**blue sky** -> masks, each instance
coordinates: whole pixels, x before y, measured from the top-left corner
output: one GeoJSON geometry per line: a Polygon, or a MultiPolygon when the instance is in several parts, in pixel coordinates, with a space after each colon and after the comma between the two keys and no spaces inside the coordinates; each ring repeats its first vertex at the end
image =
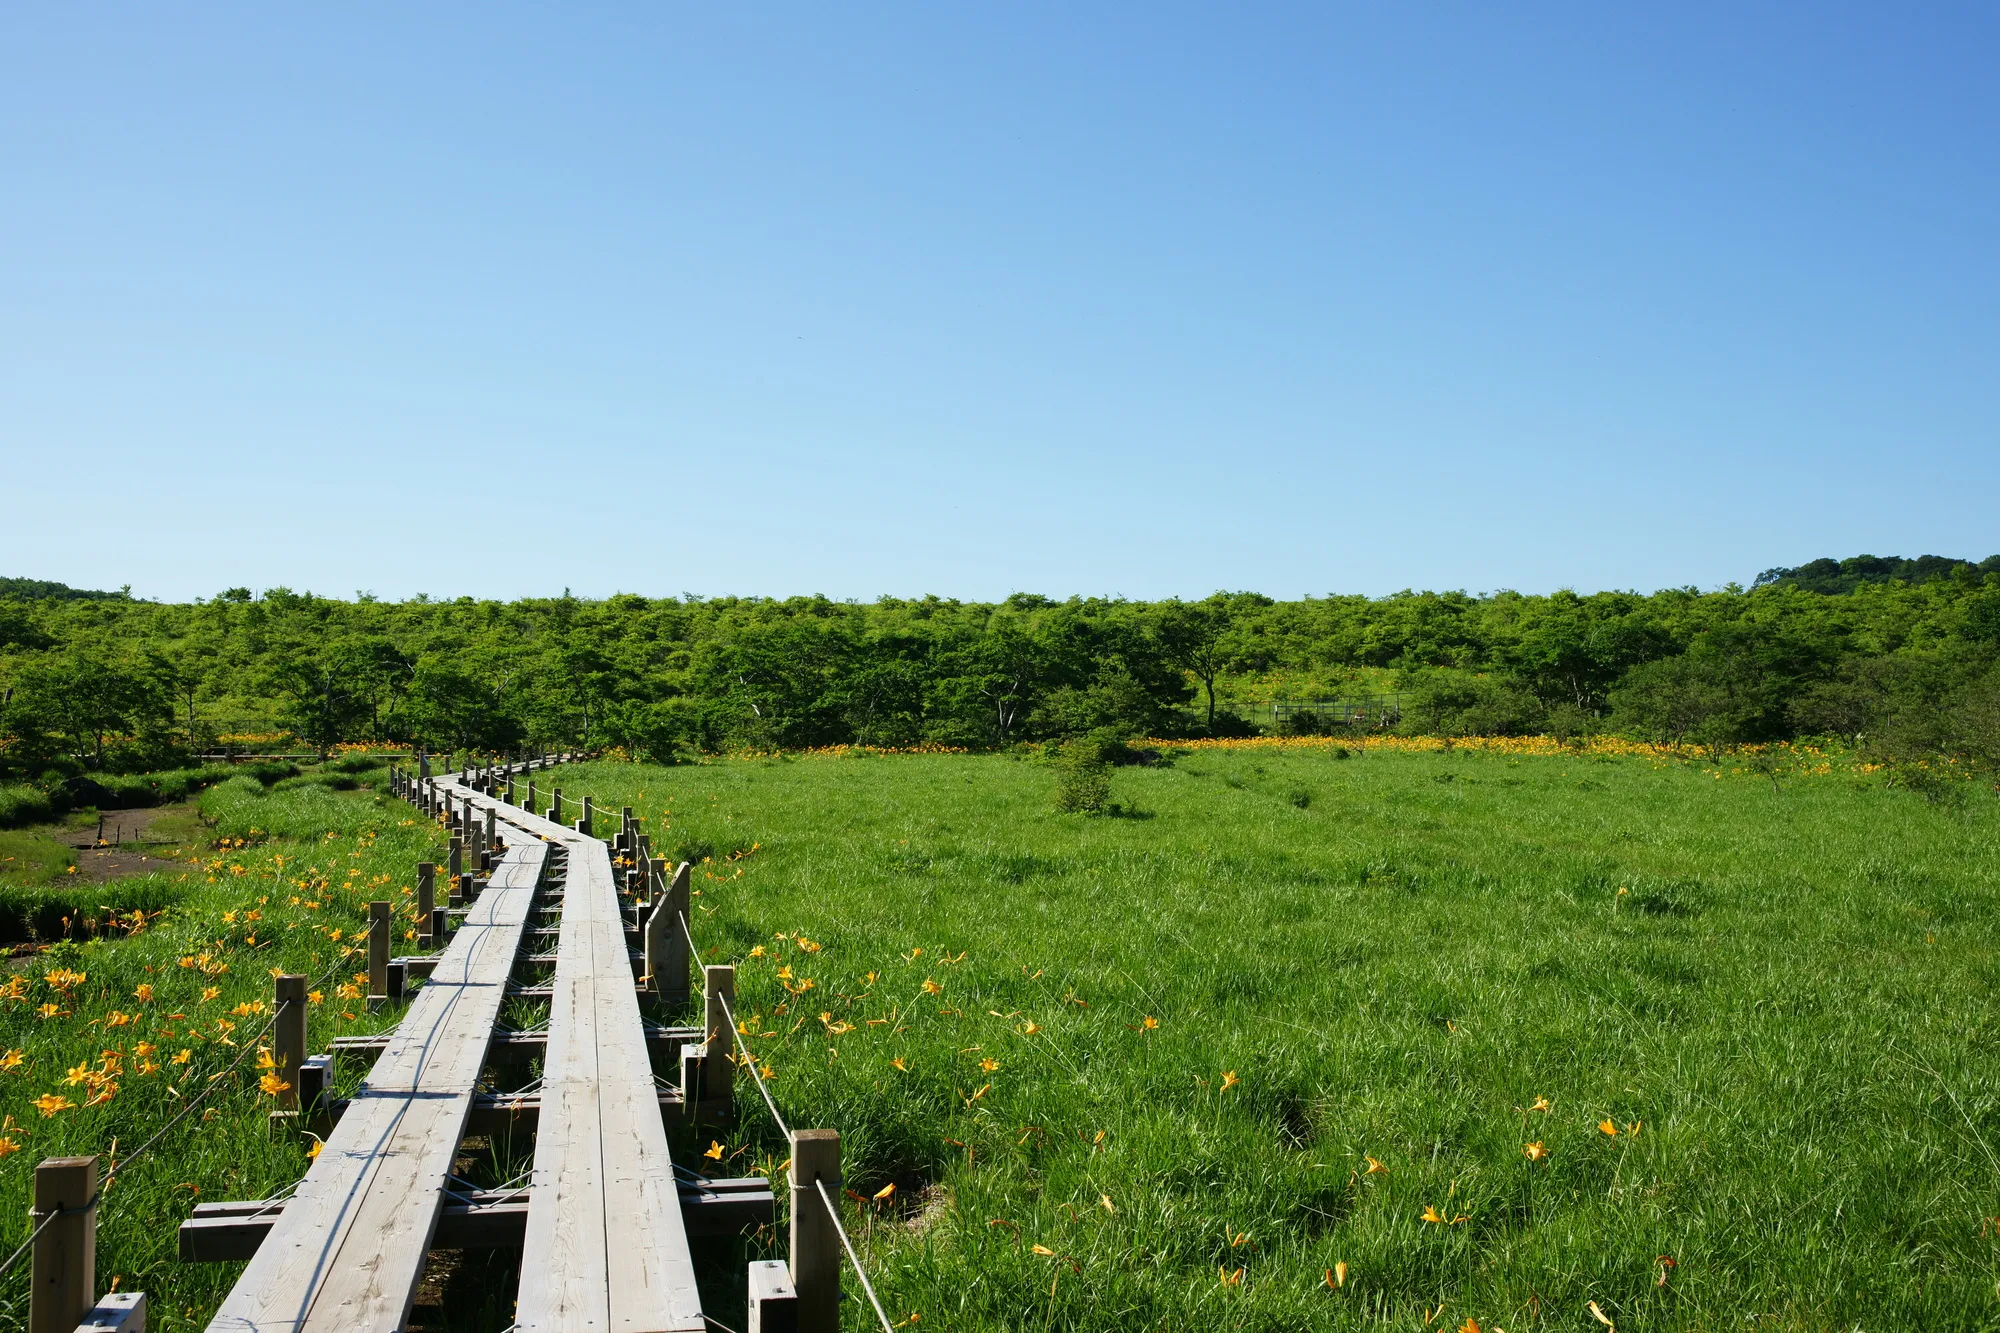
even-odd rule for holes
{"type": "Polygon", "coordinates": [[[1166,595],[1713,586],[1828,553],[1992,555],[2000,474],[2000,81],[1990,77],[2000,9],[1821,5],[1187,6],[9,6],[0,30],[0,571],[173,599],[280,583],[333,595],[716,594],[1166,595]]]}

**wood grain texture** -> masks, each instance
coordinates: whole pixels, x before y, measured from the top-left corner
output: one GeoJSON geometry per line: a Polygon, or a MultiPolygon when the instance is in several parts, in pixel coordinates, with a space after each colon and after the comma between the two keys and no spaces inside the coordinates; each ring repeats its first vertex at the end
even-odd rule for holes
{"type": "Polygon", "coordinates": [[[632,975],[629,950],[607,845],[554,823],[522,818],[522,827],[566,846],[569,864],[559,935],[534,1171],[516,1316],[519,1333],[607,1329],[616,1333],[692,1333],[705,1327],[632,975]]]}

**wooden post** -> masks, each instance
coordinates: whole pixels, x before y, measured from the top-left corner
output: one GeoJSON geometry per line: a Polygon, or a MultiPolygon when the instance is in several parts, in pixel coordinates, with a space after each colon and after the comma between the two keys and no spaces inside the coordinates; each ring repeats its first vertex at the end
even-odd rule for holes
{"type": "Polygon", "coordinates": [[[418,754],[419,776],[427,781],[431,776],[429,753],[427,748],[420,748],[418,754]]]}
{"type": "Polygon", "coordinates": [[[515,778],[510,768],[504,784],[504,799],[507,804],[514,805],[516,796],[516,787],[515,778]]]}
{"type": "Polygon", "coordinates": [[[532,814],[540,808],[537,803],[537,784],[531,776],[527,786],[527,796],[523,807],[532,814]]]}
{"type": "Polygon", "coordinates": [[[482,837],[482,853],[483,861],[482,868],[491,870],[496,842],[497,807],[488,806],[484,812],[485,816],[482,837]]]}
{"type": "Polygon", "coordinates": [[[799,1327],[797,1293],[792,1285],[788,1266],[783,1260],[751,1261],[748,1267],[748,1333],[796,1333],[799,1327]]]}
{"type": "Polygon", "coordinates": [[[838,1333],[842,1246],[835,1225],[816,1186],[823,1182],[834,1199],[840,1198],[841,1174],[839,1133],[834,1129],[793,1130],[791,1137],[791,1171],[790,1261],[792,1282],[797,1295],[798,1333],[838,1333]]]}
{"type": "Polygon", "coordinates": [[[586,795],[583,801],[582,821],[578,826],[579,831],[594,836],[594,797],[586,795]]]}
{"type": "Polygon", "coordinates": [[[274,980],[274,1074],[288,1086],[277,1092],[276,1102],[279,1113],[296,1112],[299,1108],[299,1072],[306,1057],[307,1033],[307,978],[301,974],[282,974],[274,980]]]}
{"type": "Polygon", "coordinates": [[[552,803],[547,816],[548,820],[559,825],[563,823],[562,812],[562,790],[558,787],[552,790],[552,803]]]}
{"type": "Polygon", "coordinates": [[[435,887],[436,865],[430,862],[420,862],[417,866],[417,879],[415,897],[421,936],[420,943],[423,948],[437,948],[440,943],[433,930],[433,919],[435,904],[435,887]]]}
{"type": "Polygon", "coordinates": [[[687,910],[691,864],[683,863],[673,875],[671,886],[665,884],[665,869],[663,865],[656,868],[652,892],[652,904],[644,929],[645,964],[654,993],[670,1005],[681,1005],[687,1001],[689,962],[686,939],[677,915],[687,910]]]}
{"type": "Polygon", "coordinates": [[[388,972],[390,949],[391,905],[386,899],[369,902],[369,925],[367,950],[369,985],[369,1004],[371,1009],[379,1008],[388,996],[388,972]]]}
{"type": "Polygon", "coordinates": [[[726,1116],[733,1106],[734,1028],[724,1008],[725,1001],[734,1010],[734,969],[732,965],[710,965],[704,967],[704,1056],[701,1086],[701,1102],[726,1116]]]}
{"type": "Polygon", "coordinates": [[[45,1159],[35,1171],[33,1225],[49,1222],[34,1241],[31,1259],[31,1288],[28,1333],[73,1333],[95,1302],[95,1238],[98,1173],[96,1156],[45,1159]]]}
{"type": "Polygon", "coordinates": [[[447,865],[449,906],[456,907],[463,905],[463,851],[462,842],[457,836],[453,836],[449,845],[447,865]]]}

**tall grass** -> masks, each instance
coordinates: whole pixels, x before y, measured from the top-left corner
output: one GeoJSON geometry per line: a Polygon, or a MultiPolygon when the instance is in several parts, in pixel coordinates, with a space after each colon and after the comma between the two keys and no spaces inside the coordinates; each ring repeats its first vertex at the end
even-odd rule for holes
{"type": "MultiPolygon", "coordinates": [[[[1211,752],[1113,777],[1121,819],[1054,814],[1050,771],[1002,757],[772,760],[665,769],[587,765],[555,775],[565,792],[644,811],[660,847],[702,855],[693,927],[710,961],[737,962],[741,1014],[792,1124],[842,1129],[855,1225],[894,1317],[961,1329],[1421,1327],[1597,1328],[1590,1301],[1620,1328],[1990,1328],[2000,1270],[2000,1066],[1995,1064],[1995,807],[1956,816],[1841,772],[1782,783],[1641,758],[1211,752]]],[[[775,1168],[783,1147],[748,1098],[724,1160],[775,1168]]]]}
{"type": "MultiPolygon", "coordinates": [[[[272,967],[326,978],[308,1021],[312,1049],[324,1049],[331,1036],[393,1025],[395,1012],[372,1016],[342,985],[364,964],[343,954],[365,921],[365,902],[380,896],[404,904],[416,861],[436,851],[438,833],[398,802],[315,787],[270,793],[254,778],[237,776],[206,793],[207,842],[182,869],[73,891],[86,911],[115,891],[121,917],[107,938],[61,945],[15,962],[0,982],[0,1255],[24,1240],[34,1164],[45,1157],[94,1152],[105,1167],[126,1157],[244,1051],[268,1020],[272,967]],[[144,901],[165,909],[140,924],[130,912],[144,901]],[[37,1099],[60,1097],[70,1104],[45,1115],[37,1099]],[[107,1085],[116,1090],[98,1105],[86,1104],[107,1085]]],[[[269,1132],[253,1054],[236,1075],[221,1080],[205,1105],[105,1192],[97,1235],[99,1284],[148,1291],[153,1329],[203,1328],[241,1266],[181,1264],[176,1257],[176,1228],[198,1201],[266,1197],[295,1182],[305,1171],[309,1140],[269,1132]]],[[[25,1326],[28,1269],[24,1263],[0,1279],[0,1329],[25,1326]]]]}
{"type": "MultiPolygon", "coordinates": [[[[1056,814],[1050,769],[997,756],[764,760],[676,768],[584,765],[554,775],[567,795],[638,808],[660,848],[700,859],[693,927],[708,959],[739,964],[739,1012],[791,1123],[843,1130],[851,1225],[894,1317],[946,1329],[1430,1328],[1592,1329],[1591,1301],[1621,1329],[1990,1327],[2000,1269],[2000,1073],[1995,1066],[1995,807],[1952,813],[1840,772],[1780,781],[1629,757],[1211,751],[1111,776],[1116,817],[1056,814]]],[[[15,1155],[0,1158],[0,1247],[19,1243],[33,1161],[68,1151],[127,1152],[215,1070],[262,1019],[231,1010],[268,997],[268,966],[323,972],[373,896],[399,896],[436,832],[374,795],[237,781],[202,798],[218,843],[170,885],[184,900],[136,936],[44,953],[25,968],[27,997],[0,1005],[0,1047],[25,1056],[0,1082],[15,1155]],[[33,1103],[111,1048],[128,1071],[111,1101],[43,1118],[33,1103]],[[190,1065],[135,1075],[137,1041],[192,1050],[190,1065]],[[48,979],[59,967],[88,974],[65,991],[48,979]],[[181,967],[204,952],[226,973],[181,967]]],[[[176,1263],[172,1229],[198,1199],[262,1197],[304,1172],[304,1146],[265,1133],[266,1099],[241,1078],[106,1195],[99,1272],[153,1293],[155,1328],[200,1327],[236,1269],[176,1263]]],[[[746,1085],[736,1127],[675,1135],[681,1159],[719,1174],[776,1173],[785,1151],[746,1085]]],[[[504,1328],[511,1280],[504,1258],[468,1260],[459,1326],[504,1328]]],[[[703,1253],[718,1314],[740,1302],[743,1257],[771,1248],[767,1237],[703,1253]]],[[[395,1022],[330,995],[313,1013],[313,1041],[395,1022]]],[[[23,1307],[20,1271],[0,1282],[0,1327],[23,1307]]],[[[496,1180],[523,1160],[516,1144],[483,1147],[496,1180]]]]}
{"type": "MultiPolygon", "coordinates": [[[[267,785],[299,776],[300,768],[290,763],[266,763],[238,765],[220,764],[143,773],[90,775],[90,781],[109,795],[101,802],[105,809],[138,808],[185,800],[209,786],[239,778],[250,778],[267,785]]],[[[52,821],[75,807],[72,798],[60,788],[46,790],[30,784],[0,785],[0,829],[52,821]]],[[[379,761],[364,761],[358,768],[349,760],[328,766],[332,773],[343,775],[349,787],[357,785],[350,775],[379,765],[379,761]]]]}

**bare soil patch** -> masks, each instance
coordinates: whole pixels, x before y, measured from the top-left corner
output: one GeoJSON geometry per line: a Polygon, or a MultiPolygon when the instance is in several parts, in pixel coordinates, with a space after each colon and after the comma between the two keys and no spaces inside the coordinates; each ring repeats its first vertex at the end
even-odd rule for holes
{"type": "Polygon", "coordinates": [[[74,879],[96,883],[175,868],[178,863],[165,854],[187,846],[184,836],[195,813],[192,804],[182,804],[104,812],[100,823],[88,824],[62,831],[60,840],[75,851],[78,869],[74,879]]]}

